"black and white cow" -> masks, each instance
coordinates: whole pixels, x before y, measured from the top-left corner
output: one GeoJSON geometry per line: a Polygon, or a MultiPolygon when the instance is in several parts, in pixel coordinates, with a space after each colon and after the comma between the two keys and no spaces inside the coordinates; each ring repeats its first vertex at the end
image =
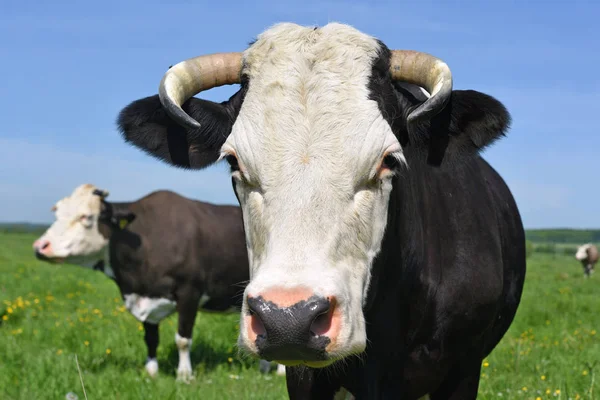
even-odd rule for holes
{"type": "Polygon", "coordinates": [[[125,141],[172,165],[199,170],[224,158],[230,163],[233,187],[242,208],[250,265],[250,283],[245,289],[238,344],[245,353],[288,364],[287,382],[290,398],[331,398],[344,389],[360,399],[412,399],[428,395],[434,399],[476,399],[482,359],[499,343],[512,321],[520,301],[526,271],[525,238],[521,218],[508,186],[478,152],[505,134],[511,120],[508,112],[498,100],[473,90],[452,90],[452,77],[448,65],[430,55],[414,51],[390,51],[383,42],[346,25],[334,23],[318,28],[285,23],[268,28],[242,53],[224,53],[198,57],[177,64],[167,71],[156,95],[136,100],[122,110],[117,122],[125,141]],[[216,103],[191,97],[215,86],[240,83],[241,87],[228,101],[216,103]]]}
{"type": "MultiPolygon", "coordinates": [[[[152,377],[158,374],[157,351],[159,340],[159,323],[174,312],[178,313],[178,329],[175,340],[179,353],[178,379],[186,381],[193,377],[190,356],[193,327],[198,309],[214,312],[239,312],[244,288],[248,280],[248,263],[240,207],[211,204],[188,199],[170,191],[156,191],[136,201],[119,203],[105,201],[108,193],[90,184],[83,184],[76,188],[71,195],[58,201],[53,208],[57,219],[33,245],[37,258],[51,262],[68,262],[102,271],[116,282],[129,312],[143,324],[148,354],[145,368],[152,377]]],[[[278,366],[278,374],[285,371],[278,366]]]]}
{"type": "Polygon", "coordinates": [[[575,254],[575,258],[582,263],[585,278],[589,278],[594,271],[595,265],[598,261],[600,257],[597,247],[591,243],[586,243],[586,244],[579,246],[575,254]]]}

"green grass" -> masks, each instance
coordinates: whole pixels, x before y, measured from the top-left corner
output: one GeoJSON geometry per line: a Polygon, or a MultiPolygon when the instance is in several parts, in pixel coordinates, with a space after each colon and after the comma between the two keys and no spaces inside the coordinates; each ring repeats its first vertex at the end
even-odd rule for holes
{"type": "MultiPolygon", "coordinates": [[[[99,273],[70,265],[56,266],[36,261],[31,252],[32,234],[0,234],[0,370],[0,399],[63,399],[69,391],[84,399],[75,359],[78,357],[88,399],[279,399],[286,398],[285,379],[272,374],[265,376],[258,372],[257,362],[239,359],[234,348],[238,317],[199,313],[195,326],[192,359],[196,380],[188,385],[175,382],[177,352],[174,343],[177,316],[172,316],[160,325],[161,340],[159,350],[160,376],[155,380],[147,378],[143,369],[146,353],[141,325],[124,310],[115,284],[99,273]]],[[[525,291],[517,317],[506,337],[483,364],[479,399],[600,399],[600,272],[587,281],[583,279],[581,266],[570,255],[534,253],[530,259],[525,291]]]]}

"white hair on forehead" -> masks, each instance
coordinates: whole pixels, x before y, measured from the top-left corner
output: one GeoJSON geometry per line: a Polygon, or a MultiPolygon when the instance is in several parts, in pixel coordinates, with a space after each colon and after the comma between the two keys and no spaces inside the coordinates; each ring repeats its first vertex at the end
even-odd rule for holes
{"type": "Polygon", "coordinates": [[[73,217],[77,217],[79,213],[83,212],[96,214],[100,212],[100,204],[101,200],[99,196],[95,195],[94,192],[97,188],[93,185],[89,184],[83,184],[74,189],[71,195],[60,200],[55,205],[58,218],[73,217]]]}

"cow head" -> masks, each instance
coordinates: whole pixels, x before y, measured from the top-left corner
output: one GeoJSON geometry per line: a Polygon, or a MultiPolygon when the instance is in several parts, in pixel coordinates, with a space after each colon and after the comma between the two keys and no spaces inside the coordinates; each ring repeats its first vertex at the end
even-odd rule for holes
{"type": "Polygon", "coordinates": [[[408,151],[413,151],[415,162],[455,162],[472,155],[504,133],[509,117],[501,103],[486,95],[471,91],[452,91],[452,79],[448,65],[432,56],[414,51],[391,51],[381,42],[346,25],[330,24],[319,29],[281,23],[262,33],[244,53],[223,53],[189,59],[170,68],[159,85],[159,95],[136,100],[121,111],[117,123],[126,141],[177,167],[201,169],[223,158],[230,164],[233,186],[243,212],[250,266],[250,281],[245,291],[238,345],[248,353],[289,365],[301,363],[314,367],[324,367],[341,358],[362,352],[367,344],[363,309],[369,289],[372,264],[380,249],[386,226],[390,193],[399,175],[410,173],[408,151]],[[215,86],[240,83],[242,88],[227,101],[219,104],[191,97],[215,86]],[[428,96],[407,89],[407,83],[426,88],[428,96]]]}
{"type": "Polygon", "coordinates": [[[579,261],[584,263],[588,261],[590,254],[589,254],[592,247],[592,243],[588,243],[578,247],[577,252],[576,250],[575,258],[579,261]]]}
{"type": "MultiPolygon", "coordinates": [[[[103,200],[108,196],[108,192],[101,190],[90,184],[84,184],[77,187],[71,195],[60,200],[51,208],[57,218],[41,237],[34,242],[33,247],[37,258],[45,261],[57,263],[64,262],[86,266],[91,268],[100,260],[104,259],[104,252],[109,240],[111,229],[111,224],[118,224],[116,216],[111,213],[111,206],[103,200]]],[[[131,216],[121,216],[121,220],[131,221],[131,216]]]]}

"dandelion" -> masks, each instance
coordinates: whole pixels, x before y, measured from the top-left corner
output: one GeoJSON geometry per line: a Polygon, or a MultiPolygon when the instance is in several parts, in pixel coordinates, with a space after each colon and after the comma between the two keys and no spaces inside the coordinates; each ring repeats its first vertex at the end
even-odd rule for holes
{"type": "Polygon", "coordinates": [[[3,315],[2,318],[3,321],[6,321],[10,318],[6,315],[3,315]]]}
{"type": "Polygon", "coordinates": [[[547,391],[544,393],[548,394],[551,394],[551,390],[549,388],[545,390],[547,391]]]}
{"type": "Polygon", "coordinates": [[[12,314],[13,313],[13,309],[10,307],[7,308],[7,313],[10,314],[12,314]]]}
{"type": "Polygon", "coordinates": [[[93,312],[95,314],[99,314],[102,312],[98,309],[94,309],[93,312]]]}
{"type": "Polygon", "coordinates": [[[228,359],[229,364],[230,363],[234,362],[233,361],[233,360],[230,356],[228,359]]]}
{"type": "Polygon", "coordinates": [[[585,376],[589,375],[588,374],[588,372],[589,371],[586,370],[582,371],[582,375],[585,376]]]}
{"type": "Polygon", "coordinates": [[[106,349],[106,354],[109,355],[111,354],[111,349],[109,348],[106,349]]]}
{"type": "Polygon", "coordinates": [[[541,380],[546,380],[546,376],[544,375],[542,375],[541,378],[541,380]]]}
{"type": "Polygon", "coordinates": [[[62,349],[58,349],[56,353],[57,355],[61,355],[63,352],[63,350],[62,349]]]}
{"type": "Polygon", "coordinates": [[[38,298],[35,298],[34,301],[35,304],[39,304],[39,302],[40,302],[38,298]]]}
{"type": "Polygon", "coordinates": [[[596,335],[597,331],[596,333],[596,330],[592,330],[591,332],[590,330],[590,335],[596,335]]]}
{"type": "Polygon", "coordinates": [[[84,345],[87,346],[89,346],[89,341],[85,340],[87,341],[84,341],[84,345]]]}
{"type": "Polygon", "coordinates": [[[542,400],[542,397],[538,396],[537,398],[536,396],[536,400],[542,400]]]}
{"type": "Polygon", "coordinates": [[[558,395],[562,392],[561,391],[560,389],[556,389],[554,394],[557,395],[558,395]]]}
{"type": "Polygon", "coordinates": [[[523,387],[522,390],[522,391],[526,392],[528,390],[527,387],[523,387]]]}
{"type": "Polygon", "coordinates": [[[48,302],[52,302],[55,298],[51,295],[47,295],[46,298],[46,299],[48,302]]]}
{"type": "Polygon", "coordinates": [[[483,364],[483,367],[487,368],[488,366],[489,368],[489,362],[485,361],[483,364]]]}

